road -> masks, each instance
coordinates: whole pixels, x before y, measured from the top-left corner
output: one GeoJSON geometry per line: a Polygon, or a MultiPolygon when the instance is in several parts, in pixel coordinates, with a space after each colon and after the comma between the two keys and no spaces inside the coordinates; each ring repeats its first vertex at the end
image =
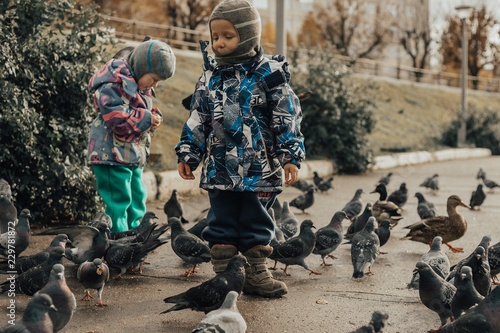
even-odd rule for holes
{"type": "MultiPolygon", "coordinates": [[[[406,182],[410,196],[403,213],[404,218],[392,231],[391,239],[382,249],[387,253],[378,257],[372,268],[373,275],[361,281],[353,281],[349,245],[342,245],[333,253],[339,258],[333,261],[333,266],[322,267],[320,257],[313,254],[306,259],[312,269],[320,271],[322,275],[309,275],[308,271],[298,266],[292,266],[287,270],[292,276],[285,276],[282,270],[277,270],[273,275],[287,284],[289,292],[284,298],[271,300],[244,295],[239,296],[238,306],[248,325],[248,333],[309,332],[329,332],[340,333],[349,332],[368,323],[374,310],[384,310],[390,315],[385,333],[420,333],[439,326],[438,316],[420,303],[418,291],[406,288],[416,263],[422,254],[426,253],[430,247],[423,244],[401,239],[407,232],[403,227],[419,220],[416,210],[417,200],[413,195],[419,191],[435,204],[439,215],[446,215],[446,199],[453,194],[459,195],[467,203],[478,182],[475,177],[479,167],[486,171],[488,178],[500,181],[500,156],[479,159],[447,161],[378,171],[360,176],[336,175],[333,182],[335,188],[324,194],[316,193],[314,205],[304,215],[293,208],[299,220],[311,219],[317,228],[327,224],[335,212],[343,207],[352,197],[357,188],[362,188],[365,192],[362,197],[364,203],[377,201],[378,195],[370,194],[379,178],[390,171],[394,173],[388,187],[390,192],[398,188],[401,182],[406,182]],[[439,173],[440,190],[435,196],[418,186],[426,177],[439,173]]],[[[158,332],[189,333],[203,317],[203,313],[188,310],[159,314],[170,306],[163,303],[163,298],[182,292],[214,276],[210,263],[201,265],[197,275],[187,278],[179,276],[188,268],[173,252],[169,243],[149,256],[150,265],[146,266],[143,275],[127,275],[122,279],[108,282],[102,297],[108,305],[102,309],[80,300],[83,295],[83,287],[75,280],[76,266],[66,261],[68,283],[78,299],[78,308],[73,318],[63,332],[71,333],[90,332],[158,332]]],[[[500,213],[500,188],[494,193],[487,193],[487,198],[480,211],[471,211],[459,207],[458,211],[468,220],[469,226],[465,236],[452,244],[464,248],[464,253],[453,253],[445,248],[452,264],[469,254],[486,234],[491,235],[493,244],[500,241],[500,225],[497,220],[500,213]]],[[[205,195],[181,198],[188,219],[194,219],[202,209],[209,206],[205,195]]],[[[51,238],[47,236],[34,236],[32,252],[47,245],[51,238]]],[[[29,296],[16,295],[16,314],[21,317],[29,296]]],[[[280,201],[290,200],[301,193],[296,189],[289,186],[279,197],[280,201]]],[[[162,223],[167,221],[161,208],[164,202],[150,202],[148,208],[157,212],[162,223]]],[[[0,299],[4,310],[9,300],[4,294],[0,299]]],[[[348,221],[344,221],[344,231],[348,226],[348,221]]]]}

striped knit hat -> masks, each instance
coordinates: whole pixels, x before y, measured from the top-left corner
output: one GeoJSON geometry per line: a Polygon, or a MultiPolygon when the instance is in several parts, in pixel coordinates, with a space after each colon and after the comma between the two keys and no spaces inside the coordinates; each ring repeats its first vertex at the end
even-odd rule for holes
{"type": "Polygon", "coordinates": [[[209,20],[209,27],[212,20],[221,19],[231,22],[239,34],[240,41],[236,50],[229,54],[225,55],[219,55],[214,50],[216,62],[221,65],[241,63],[248,61],[257,54],[260,47],[261,27],[261,23],[260,16],[257,10],[250,1],[244,0],[223,0],[220,4],[216,6],[209,20]]]}
{"type": "Polygon", "coordinates": [[[156,40],[148,40],[150,41],[143,42],[136,47],[128,57],[128,62],[133,70],[134,77],[138,80],[145,74],[149,73],[153,73],[157,75],[162,79],[165,80],[174,75],[176,64],[176,58],[170,46],[163,42],[156,40]]]}

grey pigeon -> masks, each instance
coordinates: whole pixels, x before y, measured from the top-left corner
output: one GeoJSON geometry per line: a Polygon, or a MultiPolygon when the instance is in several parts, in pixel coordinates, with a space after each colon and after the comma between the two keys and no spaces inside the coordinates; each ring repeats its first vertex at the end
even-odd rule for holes
{"type": "Polygon", "coordinates": [[[471,210],[479,210],[481,205],[483,204],[485,199],[486,199],[486,195],[484,191],[483,190],[483,186],[482,184],[478,184],[476,190],[472,192],[470,199],[470,203],[469,205],[471,210]]]}
{"type": "Polygon", "coordinates": [[[182,225],[180,219],[175,217],[168,218],[168,224],[171,229],[171,246],[176,255],[180,257],[185,263],[193,266],[181,276],[187,277],[196,273],[196,266],[202,263],[210,262],[211,258],[210,247],[200,238],[186,231],[182,225]]]}
{"type": "Polygon", "coordinates": [[[276,269],[277,262],[285,264],[284,274],[288,276],[287,269],[289,265],[297,265],[301,266],[310,272],[310,274],[314,274],[319,275],[320,273],[313,271],[315,270],[310,269],[305,260],[313,251],[315,244],[315,235],[312,230],[315,226],[311,220],[305,220],[301,223],[299,235],[293,237],[286,240],[286,241],[275,246],[272,253],[269,258],[275,261],[274,269],[276,269]]]}
{"type": "Polygon", "coordinates": [[[495,188],[500,187],[500,184],[499,184],[495,181],[487,178],[485,173],[481,177],[483,184],[489,189],[489,193],[493,193],[495,188]]]}
{"type": "Polygon", "coordinates": [[[393,192],[388,196],[387,200],[393,202],[401,208],[405,205],[408,199],[408,190],[404,181],[402,184],[401,182],[399,189],[398,189],[393,192]]]}
{"type": "Polygon", "coordinates": [[[109,229],[106,223],[102,222],[98,222],[95,228],[88,225],[77,225],[70,227],[57,228],[46,230],[37,235],[49,235],[66,234],[71,242],[71,246],[66,246],[66,255],[67,259],[79,265],[86,261],[91,261],[95,258],[102,258],[109,246],[109,240],[108,235],[109,229]]]}
{"type": "Polygon", "coordinates": [[[105,284],[109,281],[110,275],[109,267],[99,258],[95,258],[94,260],[90,261],[86,261],[81,264],[78,268],[77,273],[77,280],[84,286],[85,290],[85,294],[82,300],[89,300],[93,298],[90,293],[89,289],[93,289],[97,291],[97,295],[98,299],[96,305],[101,307],[106,305],[102,300],[102,293],[104,289],[105,284]]]}
{"type": "Polygon", "coordinates": [[[8,324],[0,329],[0,332],[5,333],[54,333],[52,321],[49,316],[49,313],[57,310],[52,301],[51,296],[41,293],[43,294],[38,294],[31,298],[26,307],[22,319],[16,321],[15,325],[8,324]]]}
{"type": "Polygon", "coordinates": [[[94,217],[88,224],[89,225],[95,227],[97,227],[97,224],[101,222],[106,223],[108,227],[108,229],[112,229],[113,223],[113,222],[110,216],[104,212],[98,212],[94,217]]]}
{"type": "MultiPolygon", "coordinates": [[[[450,272],[450,262],[448,257],[442,250],[442,237],[436,236],[434,239],[428,252],[420,257],[420,262],[424,262],[428,264],[440,277],[446,279],[450,272]]],[[[419,289],[419,279],[420,281],[418,270],[414,270],[411,280],[407,287],[410,289],[419,289]]]]}
{"type": "Polygon", "coordinates": [[[238,292],[230,290],[227,294],[220,308],[210,311],[195,328],[191,333],[209,333],[213,332],[226,333],[246,333],[247,325],[241,313],[238,311],[237,304],[238,292]]]}
{"type": "Polygon", "coordinates": [[[17,220],[17,210],[10,198],[9,194],[5,191],[0,191],[0,234],[4,234],[9,230],[9,226],[14,228],[14,225],[17,220]]]}
{"type": "Polygon", "coordinates": [[[289,203],[290,206],[295,207],[302,211],[302,213],[306,213],[306,209],[311,208],[314,203],[314,190],[313,188],[309,188],[305,193],[298,196],[291,200],[289,203]]]}
{"type": "Polygon", "coordinates": [[[321,192],[328,192],[328,190],[333,189],[333,187],[332,183],[334,179],[334,177],[329,177],[329,178],[320,182],[317,186],[318,190],[321,192]]]}
{"type": "Polygon", "coordinates": [[[363,203],[361,197],[362,194],[364,193],[362,189],[357,189],[354,195],[349,202],[347,202],[341,210],[345,212],[350,220],[353,221],[361,212],[363,208],[363,203]]]}
{"type": "Polygon", "coordinates": [[[288,201],[283,201],[282,208],[282,214],[281,219],[277,220],[277,224],[283,233],[285,239],[293,237],[298,231],[299,227],[299,223],[297,218],[293,212],[290,208],[288,201]]]}
{"type": "Polygon", "coordinates": [[[66,234],[60,234],[55,236],[51,242],[48,247],[37,253],[31,255],[18,257],[13,268],[12,267],[8,260],[0,262],[0,273],[11,272],[17,272],[17,274],[23,273],[29,269],[38,265],[47,260],[48,260],[50,251],[55,247],[59,246],[65,249],[68,238],[66,234]]]}
{"type": "Polygon", "coordinates": [[[497,284],[496,282],[497,280],[496,276],[500,271],[500,242],[498,242],[488,248],[488,260],[490,267],[490,272],[494,283],[497,284]]]}
{"type": "Polygon", "coordinates": [[[314,171],[313,172],[313,182],[316,187],[318,187],[320,183],[324,181],[324,179],[323,178],[319,176],[318,172],[314,171]]]}
{"type": "Polygon", "coordinates": [[[487,252],[483,246],[477,246],[473,254],[474,255],[469,256],[467,260],[459,265],[458,264],[454,267],[453,272],[449,274],[453,279],[453,283],[457,286],[458,279],[461,272],[461,267],[468,266],[472,269],[473,281],[475,287],[480,294],[484,296],[487,296],[491,290],[492,279],[489,265],[487,252]]]}
{"type": "MultiPolygon", "coordinates": [[[[15,279],[15,288],[18,293],[22,293],[31,296],[44,287],[48,282],[53,265],[62,263],[62,258],[64,255],[64,249],[58,246],[51,250],[48,260],[18,275],[15,279]]],[[[1,284],[2,292],[3,293],[9,290],[9,279],[7,281],[1,284]]]]}
{"type": "Polygon", "coordinates": [[[28,248],[30,241],[30,223],[29,219],[31,216],[29,209],[23,209],[20,214],[16,224],[12,229],[15,233],[14,239],[14,243],[9,243],[12,239],[12,235],[7,232],[0,235],[0,254],[7,258],[13,249],[13,245],[15,248],[14,255],[17,259],[22,252],[28,248]]]}
{"type": "Polygon", "coordinates": [[[315,186],[314,184],[306,180],[303,180],[301,179],[299,180],[293,184],[291,186],[296,188],[303,192],[306,192],[310,187],[314,188],[315,186]]]}
{"type": "Polygon", "coordinates": [[[485,297],[479,294],[475,287],[474,288],[472,269],[467,266],[462,266],[460,274],[456,278],[455,276],[457,290],[451,302],[451,308],[454,318],[456,319],[461,316],[462,312],[464,312],[476,304],[480,303],[485,297]]]}
{"type": "Polygon", "coordinates": [[[390,182],[391,178],[393,174],[392,172],[388,172],[387,174],[379,179],[378,183],[381,183],[387,186],[390,182]]]}
{"type": "Polygon", "coordinates": [[[367,203],[362,213],[355,218],[349,226],[345,235],[344,236],[345,239],[351,240],[355,233],[356,233],[362,230],[365,226],[370,216],[372,216],[371,209],[372,205],[371,203],[367,203]]]}
{"type": "Polygon", "coordinates": [[[61,264],[55,264],[52,268],[48,283],[37,293],[42,294],[48,294],[51,298],[55,307],[57,308],[57,312],[49,312],[49,315],[52,321],[54,332],[58,332],[66,326],[71,319],[77,307],[75,296],[67,285],[65,277],[65,267],[61,264]]]}
{"type": "Polygon", "coordinates": [[[378,237],[374,232],[377,225],[377,223],[373,216],[368,219],[364,229],[355,234],[352,239],[351,246],[351,260],[353,267],[353,273],[352,277],[355,279],[362,279],[365,275],[365,270],[368,269],[368,274],[373,274],[370,269],[379,253],[380,243],[378,237]]]}
{"type": "Polygon", "coordinates": [[[483,176],[486,176],[486,174],[482,168],[479,168],[479,169],[476,175],[476,179],[478,180],[482,179],[483,176]]]}
{"type": "Polygon", "coordinates": [[[418,201],[417,208],[417,212],[420,218],[423,219],[436,216],[436,211],[433,203],[430,202],[426,200],[422,193],[416,191],[415,196],[415,198],[416,196],[418,201]]]}
{"type": "Polygon", "coordinates": [[[432,194],[433,193],[437,193],[435,192],[439,191],[439,176],[436,172],[436,174],[434,174],[430,177],[426,178],[419,186],[430,190],[432,194]]]}
{"type": "Polygon", "coordinates": [[[342,221],[347,218],[346,212],[341,211],[337,211],[333,216],[329,224],[321,228],[319,228],[315,234],[316,238],[315,244],[314,248],[312,252],[314,254],[320,255],[324,266],[331,266],[331,264],[327,264],[325,260],[327,256],[333,259],[337,258],[332,254],[337,248],[340,244],[342,240],[343,236],[343,232],[342,221]]]}
{"type": "Polygon", "coordinates": [[[415,265],[420,277],[419,286],[419,296],[422,303],[431,310],[437,313],[440,319],[441,326],[435,331],[437,332],[442,326],[446,324],[448,318],[452,318],[453,315],[451,311],[451,302],[456,291],[456,287],[442,278],[426,263],[422,262],[419,262],[415,265]]]}
{"type": "Polygon", "coordinates": [[[169,218],[175,217],[180,219],[181,222],[185,224],[190,222],[186,219],[185,219],[183,215],[184,213],[182,205],[179,201],[177,195],[177,191],[175,188],[172,192],[171,197],[165,203],[163,208],[164,212],[167,216],[169,218]]]}
{"type": "Polygon", "coordinates": [[[441,328],[440,333],[496,333],[500,332],[500,322],[499,318],[500,310],[500,288],[495,288],[487,297],[476,306],[472,307],[464,313],[457,319],[441,328]]]}
{"type": "Polygon", "coordinates": [[[229,291],[234,291],[241,294],[245,280],[245,268],[249,264],[244,256],[238,254],[231,258],[225,270],[219,273],[212,278],[204,282],[197,286],[191,288],[186,291],[176,295],[167,297],[163,300],[166,303],[176,304],[161,313],[165,313],[187,309],[208,313],[221,307],[229,291]]]}
{"type": "Polygon", "coordinates": [[[387,313],[383,311],[375,311],[372,313],[372,317],[368,325],[363,326],[354,331],[350,332],[353,333],[383,333],[383,330],[389,317],[387,313]]]}
{"type": "Polygon", "coordinates": [[[273,203],[271,208],[273,209],[274,215],[276,220],[278,220],[281,218],[282,214],[282,209],[283,211],[282,205],[279,199],[276,197],[273,203]]]}
{"type": "MultiPolygon", "coordinates": [[[[126,231],[116,232],[109,232],[109,239],[114,240],[125,238],[130,238],[139,235],[143,235],[144,233],[148,233],[151,228],[155,223],[154,221],[158,219],[158,217],[155,212],[151,211],[147,211],[141,220],[140,224],[136,228],[130,229],[126,231]]],[[[143,240],[146,238],[144,236],[143,240]]]]}
{"type": "Polygon", "coordinates": [[[270,209],[269,207],[268,212],[271,217],[273,221],[274,227],[274,236],[270,243],[270,245],[274,247],[276,245],[285,241],[285,237],[282,231],[277,225],[274,213],[274,211],[271,207],[270,209]]]}

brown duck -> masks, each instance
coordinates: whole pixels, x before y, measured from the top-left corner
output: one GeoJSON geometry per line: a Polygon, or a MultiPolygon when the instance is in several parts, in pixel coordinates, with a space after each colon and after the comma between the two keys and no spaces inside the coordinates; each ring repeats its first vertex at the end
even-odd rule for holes
{"type": "Polygon", "coordinates": [[[436,216],[427,218],[413,224],[405,227],[410,230],[406,236],[402,238],[429,244],[430,245],[435,236],[441,236],[443,240],[442,242],[448,246],[453,252],[463,252],[463,249],[458,247],[454,247],[449,243],[460,238],[464,235],[467,229],[467,222],[464,217],[457,213],[456,208],[458,206],[469,208],[457,195],[451,195],[447,200],[447,212],[448,216],[436,216]]]}
{"type": "Polygon", "coordinates": [[[376,219],[378,223],[385,219],[390,219],[391,223],[391,228],[397,225],[399,220],[403,218],[400,207],[392,201],[387,200],[387,189],[385,184],[380,183],[376,185],[376,189],[369,193],[379,193],[379,198],[372,206],[372,214],[376,219]]]}

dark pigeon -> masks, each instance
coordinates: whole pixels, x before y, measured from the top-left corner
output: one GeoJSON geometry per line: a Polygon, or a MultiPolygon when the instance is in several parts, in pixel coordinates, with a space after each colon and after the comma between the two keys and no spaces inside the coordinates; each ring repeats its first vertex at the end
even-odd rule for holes
{"type": "Polygon", "coordinates": [[[387,313],[382,311],[374,311],[371,320],[368,325],[363,326],[354,331],[350,332],[353,333],[383,333],[383,330],[389,317],[387,313]]]}
{"type": "Polygon", "coordinates": [[[246,333],[247,325],[241,313],[238,311],[237,304],[238,293],[235,291],[229,291],[226,296],[223,303],[220,308],[210,311],[193,330],[192,333],[207,333],[211,332],[228,333],[246,333]]]}
{"type": "Polygon", "coordinates": [[[330,177],[326,180],[324,180],[320,182],[317,186],[318,190],[321,192],[328,192],[328,190],[333,189],[333,185],[332,184],[334,177],[330,177]]]}
{"type": "Polygon", "coordinates": [[[431,193],[437,193],[435,192],[439,191],[439,176],[438,174],[434,174],[434,175],[425,179],[425,180],[418,186],[423,187],[431,191],[431,193]]]}
{"type": "Polygon", "coordinates": [[[378,182],[379,183],[381,183],[387,186],[390,182],[391,178],[393,174],[392,172],[388,172],[386,175],[386,176],[381,177],[378,182]]]}
{"type": "MultiPolygon", "coordinates": [[[[62,264],[62,258],[64,255],[64,249],[61,247],[55,247],[50,253],[48,260],[18,275],[15,279],[15,288],[18,293],[22,293],[31,296],[44,287],[48,283],[52,267],[56,264],[62,264]]],[[[2,292],[3,293],[9,290],[9,279],[7,281],[1,284],[2,292]]]]}
{"type": "Polygon", "coordinates": [[[337,211],[333,216],[329,224],[323,227],[318,229],[315,235],[316,239],[314,248],[312,252],[314,254],[320,255],[324,266],[331,266],[331,264],[327,264],[325,260],[327,256],[333,259],[337,258],[332,254],[337,248],[340,244],[342,240],[343,236],[343,232],[342,221],[347,218],[346,212],[341,211],[337,211]]]}
{"type": "Polygon", "coordinates": [[[489,193],[493,193],[495,188],[500,187],[500,184],[499,184],[495,181],[487,178],[485,173],[481,177],[483,184],[489,189],[489,193]]]}
{"type": "Polygon", "coordinates": [[[341,210],[345,212],[347,215],[349,220],[353,221],[361,212],[363,208],[363,203],[360,195],[364,193],[362,189],[357,189],[354,195],[350,201],[346,203],[342,209],[341,210]]]}
{"type": "Polygon", "coordinates": [[[145,233],[149,234],[150,228],[156,223],[153,221],[159,219],[155,212],[151,211],[147,211],[141,220],[141,222],[136,228],[130,229],[126,231],[116,232],[109,232],[109,239],[113,240],[117,240],[125,238],[129,239],[142,234],[143,240],[145,239],[144,234],[145,233]]]}
{"type": "Polygon", "coordinates": [[[453,272],[449,274],[452,279],[453,277],[453,283],[457,286],[458,279],[461,273],[461,267],[466,266],[472,268],[473,282],[477,290],[481,295],[486,296],[490,293],[491,290],[492,280],[488,258],[487,252],[483,246],[477,246],[473,254],[474,255],[469,256],[467,260],[458,264],[453,268],[453,272]]]}
{"type": "Polygon", "coordinates": [[[476,179],[478,180],[482,179],[483,176],[486,176],[486,174],[482,168],[479,168],[479,169],[476,175],[476,179]]]}
{"type": "Polygon", "coordinates": [[[313,182],[316,187],[318,187],[320,183],[324,181],[324,179],[323,178],[319,176],[318,172],[314,171],[313,172],[313,182]]]}
{"type": "Polygon", "coordinates": [[[81,264],[78,268],[77,273],[77,280],[84,286],[85,290],[85,296],[81,299],[89,301],[93,298],[90,293],[89,289],[93,289],[97,291],[97,295],[98,299],[96,305],[101,307],[106,305],[102,300],[102,293],[104,289],[105,284],[109,281],[110,275],[109,267],[99,258],[95,258],[94,260],[90,261],[86,261],[81,264]]]}
{"type": "Polygon", "coordinates": [[[440,319],[441,326],[435,331],[437,332],[442,326],[446,324],[448,318],[452,318],[453,315],[451,311],[451,302],[456,291],[456,287],[442,278],[426,263],[422,262],[419,262],[415,265],[420,277],[419,286],[419,296],[422,303],[431,310],[437,313],[440,319]]]}
{"type": "Polygon", "coordinates": [[[474,287],[472,269],[467,266],[462,266],[461,271],[459,275],[455,277],[457,290],[451,302],[451,308],[454,318],[456,319],[461,316],[462,312],[464,312],[476,304],[480,303],[484,298],[474,287]]]}
{"type": "Polygon", "coordinates": [[[6,257],[13,253],[17,259],[22,252],[28,248],[30,241],[30,223],[29,219],[32,215],[28,209],[23,209],[20,214],[17,223],[13,229],[15,233],[14,244],[8,242],[12,239],[12,235],[7,232],[0,235],[0,254],[6,257]],[[10,252],[15,248],[14,253],[10,252]]]}
{"type": "Polygon", "coordinates": [[[469,205],[471,210],[479,210],[481,205],[483,204],[485,199],[486,199],[486,195],[484,191],[483,190],[483,186],[482,184],[478,184],[476,190],[472,192],[469,205]]]}
{"type": "Polygon", "coordinates": [[[37,294],[29,301],[24,312],[22,319],[16,321],[15,325],[8,324],[0,329],[0,332],[5,333],[53,333],[54,331],[52,322],[48,314],[57,310],[52,301],[51,297],[46,294],[37,294]]]}
{"type": "Polygon", "coordinates": [[[207,222],[207,218],[205,217],[196,223],[190,228],[187,231],[192,234],[196,236],[201,239],[203,239],[202,234],[203,230],[207,227],[208,223],[207,222]]]}
{"type": "Polygon", "coordinates": [[[367,203],[364,209],[362,214],[358,215],[352,222],[349,226],[346,233],[344,237],[346,239],[351,240],[355,233],[356,233],[362,230],[365,226],[370,216],[372,216],[371,209],[372,205],[371,203],[367,203]]]}
{"type": "Polygon", "coordinates": [[[277,225],[283,233],[285,239],[291,238],[291,237],[295,236],[299,228],[299,224],[298,220],[295,215],[291,209],[288,201],[283,201],[282,208],[282,214],[281,218],[277,221],[277,225]]]}
{"type": "Polygon", "coordinates": [[[310,187],[314,188],[315,186],[314,184],[306,180],[303,180],[301,179],[299,180],[293,184],[291,186],[298,189],[303,192],[306,192],[310,187]]]}
{"type": "Polygon", "coordinates": [[[271,209],[272,207],[276,220],[278,220],[280,219],[282,215],[282,211],[283,209],[282,205],[279,199],[276,197],[273,203],[271,209]]]}
{"type": "Polygon", "coordinates": [[[405,205],[408,199],[408,190],[404,181],[402,184],[401,182],[399,189],[398,189],[393,192],[388,196],[387,200],[393,202],[401,208],[405,205]]]}
{"type": "Polygon", "coordinates": [[[309,188],[305,193],[298,196],[291,200],[289,203],[290,206],[295,207],[302,211],[302,213],[306,213],[305,210],[311,207],[314,203],[314,190],[313,188],[309,188]]]}
{"type": "Polygon", "coordinates": [[[435,217],[436,215],[434,204],[426,200],[422,193],[416,191],[415,196],[418,200],[417,208],[417,212],[419,216],[421,219],[425,219],[431,217],[435,217]]]}
{"type": "MultiPolygon", "coordinates": [[[[424,262],[428,264],[440,277],[446,279],[450,272],[450,262],[448,257],[442,250],[442,237],[436,236],[434,239],[428,252],[420,257],[420,262],[424,262]]],[[[406,286],[410,289],[419,289],[419,279],[420,281],[418,270],[415,269],[410,283],[406,286]]]]}
{"type": "Polygon", "coordinates": [[[181,222],[185,224],[190,222],[188,220],[184,218],[183,213],[184,213],[183,208],[177,197],[177,191],[175,188],[172,192],[171,197],[165,203],[163,208],[164,212],[167,216],[169,218],[175,217],[180,219],[181,222]]]}
{"type": "MultiPolygon", "coordinates": [[[[390,237],[391,233],[391,222],[389,219],[385,219],[380,222],[379,223],[378,227],[374,230],[375,234],[378,236],[380,244],[379,246],[381,247],[385,245],[388,241],[390,237]]],[[[380,254],[385,254],[387,253],[383,252],[379,251],[380,254]]]]}
{"type": "MultiPolygon", "coordinates": [[[[17,214],[17,210],[10,198],[10,196],[7,191],[3,190],[4,191],[0,191],[0,234],[4,234],[9,230],[9,226],[14,228],[14,225],[17,220],[18,215],[17,214]]],[[[10,190],[10,185],[9,188],[10,190]]]]}
{"type": "Polygon", "coordinates": [[[287,269],[289,265],[297,265],[301,266],[310,272],[310,274],[314,274],[319,275],[320,273],[313,271],[315,270],[310,269],[305,260],[313,251],[315,244],[315,235],[311,228],[315,228],[313,222],[310,220],[305,220],[301,223],[299,235],[293,237],[288,239],[284,242],[279,244],[273,248],[273,253],[268,257],[276,262],[273,269],[276,269],[277,262],[285,264],[284,274],[288,276],[287,269]]]}
{"type": "Polygon", "coordinates": [[[163,300],[166,303],[176,304],[161,313],[165,313],[187,309],[208,313],[221,307],[227,295],[231,290],[241,294],[245,280],[245,267],[249,265],[244,255],[236,254],[229,262],[225,270],[212,278],[204,282],[197,286],[191,288],[184,292],[177,295],[167,297],[163,300]]]}
{"type": "Polygon", "coordinates": [[[373,274],[370,269],[379,253],[380,243],[378,237],[374,232],[377,225],[375,218],[373,216],[368,219],[364,229],[354,235],[351,243],[351,259],[353,267],[353,273],[352,277],[355,279],[362,279],[365,275],[365,270],[368,269],[368,274],[373,274]]]}
{"type": "Polygon", "coordinates": [[[171,242],[172,250],[187,264],[193,266],[181,276],[187,277],[196,273],[196,266],[202,263],[210,262],[211,258],[210,247],[200,238],[186,231],[183,227],[180,218],[172,217],[168,219],[168,224],[171,229],[171,242]]]}
{"type": "Polygon", "coordinates": [[[52,321],[54,332],[58,332],[66,326],[71,319],[77,307],[75,296],[67,285],[65,277],[65,267],[61,264],[55,264],[52,268],[48,283],[37,293],[44,294],[48,294],[51,298],[55,307],[57,308],[57,312],[49,312],[49,315],[52,321]]]}
{"type": "Polygon", "coordinates": [[[491,281],[498,285],[496,275],[500,273],[500,242],[498,242],[488,248],[488,260],[490,267],[490,272],[493,280],[491,281]]]}
{"type": "Polygon", "coordinates": [[[93,227],[97,227],[97,224],[101,222],[106,223],[108,227],[108,229],[112,229],[113,224],[112,220],[110,216],[104,212],[98,212],[94,217],[88,224],[89,225],[93,227]]]}

